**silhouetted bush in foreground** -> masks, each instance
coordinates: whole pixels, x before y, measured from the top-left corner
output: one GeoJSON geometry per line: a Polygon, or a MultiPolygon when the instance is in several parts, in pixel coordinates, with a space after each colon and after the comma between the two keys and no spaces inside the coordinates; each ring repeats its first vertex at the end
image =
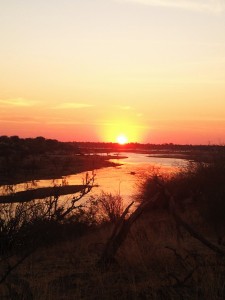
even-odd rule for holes
{"type": "Polygon", "coordinates": [[[83,187],[78,193],[65,200],[60,199],[60,195],[51,196],[43,200],[33,200],[29,202],[13,203],[0,203],[0,270],[4,269],[4,265],[8,266],[5,271],[1,271],[0,276],[0,283],[4,281],[13,269],[28,256],[42,246],[47,246],[53,243],[64,240],[69,237],[78,237],[89,229],[88,217],[84,223],[83,217],[85,205],[80,202],[81,199],[91,191],[94,181],[94,174],[90,177],[86,173],[86,177],[83,181],[83,187]],[[10,262],[13,257],[18,257],[12,265],[10,262]]]}
{"type": "MultiPolygon", "coordinates": [[[[173,197],[177,207],[182,212],[186,211],[194,206],[195,210],[197,210],[204,220],[205,224],[216,230],[219,240],[224,235],[225,229],[225,156],[220,155],[209,163],[191,163],[179,173],[163,177],[158,174],[152,174],[146,179],[141,187],[141,190],[139,194],[140,201],[146,201],[156,193],[159,187],[156,183],[156,179],[160,177],[160,180],[165,188],[169,190],[173,197]]],[[[161,195],[160,199],[155,205],[155,209],[168,209],[168,204],[166,198],[161,195]]]]}

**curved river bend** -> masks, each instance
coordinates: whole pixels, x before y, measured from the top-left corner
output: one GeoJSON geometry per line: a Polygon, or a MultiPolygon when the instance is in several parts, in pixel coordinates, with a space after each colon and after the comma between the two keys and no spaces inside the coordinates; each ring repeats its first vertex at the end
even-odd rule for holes
{"type": "MultiPolygon", "coordinates": [[[[127,156],[127,159],[116,159],[110,160],[116,163],[120,163],[122,165],[115,167],[111,167],[99,169],[95,171],[96,176],[95,179],[95,183],[96,187],[93,188],[91,192],[87,196],[93,195],[102,193],[100,191],[108,192],[113,194],[118,193],[127,201],[131,200],[132,195],[136,194],[138,182],[142,178],[154,168],[159,168],[163,172],[169,173],[173,172],[177,172],[181,167],[187,166],[187,160],[182,159],[168,158],[161,158],[156,156],[152,157],[148,157],[147,154],[132,153],[128,152],[129,153],[124,152],[119,154],[123,156],[127,156]]],[[[85,178],[86,172],[82,173],[71,175],[66,177],[66,180],[70,186],[71,185],[82,184],[82,179],[85,178]]],[[[38,187],[38,188],[45,187],[53,186],[55,184],[62,184],[62,179],[57,180],[41,180],[34,182],[37,184],[33,188],[38,187]]],[[[32,187],[32,183],[21,183],[14,186],[14,191],[19,191],[24,190],[28,187],[32,188],[32,187]]],[[[61,196],[67,200],[71,195],[61,196]]]]}

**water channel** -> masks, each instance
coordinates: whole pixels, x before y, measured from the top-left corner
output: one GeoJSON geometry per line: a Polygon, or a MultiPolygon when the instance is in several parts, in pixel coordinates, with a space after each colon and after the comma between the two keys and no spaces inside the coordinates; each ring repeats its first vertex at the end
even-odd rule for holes
{"type": "MultiPolygon", "coordinates": [[[[161,158],[156,156],[152,157],[147,156],[147,154],[125,152],[119,154],[128,157],[123,159],[116,159],[110,160],[121,165],[116,167],[110,167],[99,169],[95,171],[95,186],[87,196],[98,194],[102,191],[114,194],[119,194],[127,201],[131,200],[132,196],[136,193],[138,184],[143,177],[154,169],[158,169],[162,172],[167,173],[176,172],[187,164],[187,160],[175,158],[161,158]]],[[[53,186],[55,184],[62,184],[62,178],[57,180],[41,180],[29,183],[24,183],[18,184],[13,187],[15,192],[25,190],[28,188],[37,188],[53,186]]],[[[86,172],[67,176],[64,180],[70,185],[82,184],[82,179],[85,178],[86,172]]],[[[68,196],[62,196],[67,198],[72,196],[66,195],[68,196]]]]}

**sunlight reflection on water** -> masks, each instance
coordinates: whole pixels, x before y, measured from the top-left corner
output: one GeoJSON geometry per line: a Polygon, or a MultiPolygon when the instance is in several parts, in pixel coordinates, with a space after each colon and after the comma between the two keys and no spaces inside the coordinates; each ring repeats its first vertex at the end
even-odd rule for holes
{"type": "Polygon", "coordinates": [[[129,157],[125,159],[118,159],[110,160],[116,163],[124,164],[118,167],[101,169],[96,171],[96,182],[100,187],[93,189],[92,193],[103,190],[106,192],[119,193],[125,200],[130,201],[132,197],[137,191],[139,182],[144,178],[147,174],[152,173],[153,169],[159,169],[160,172],[165,173],[171,173],[176,172],[182,167],[187,166],[187,160],[178,159],[153,157],[149,157],[145,154],[127,153],[122,153],[120,154],[129,157]]]}
{"type": "MultiPolygon", "coordinates": [[[[129,158],[121,159],[116,159],[110,160],[116,163],[120,163],[122,165],[115,167],[111,167],[99,169],[95,171],[96,176],[95,183],[98,187],[94,187],[90,193],[86,197],[98,194],[102,191],[114,194],[120,194],[126,202],[129,202],[137,190],[138,184],[143,177],[155,168],[159,168],[160,172],[166,173],[177,172],[182,167],[187,166],[187,161],[182,159],[151,157],[149,157],[145,154],[131,153],[120,153],[120,155],[126,156],[129,158]]],[[[27,183],[18,184],[14,186],[14,191],[19,191],[26,190],[27,187],[36,188],[54,186],[54,184],[62,184],[62,178],[57,180],[43,180],[27,183]]],[[[85,178],[86,172],[72,175],[66,177],[66,181],[71,185],[82,184],[82,179],[85,178]]],[[[61,196],[64,200],[71,198],[71,194],[66,196],[61,196]]],[[[3,194],[3,187],[1,187],[1,191],[3,194]]]]}

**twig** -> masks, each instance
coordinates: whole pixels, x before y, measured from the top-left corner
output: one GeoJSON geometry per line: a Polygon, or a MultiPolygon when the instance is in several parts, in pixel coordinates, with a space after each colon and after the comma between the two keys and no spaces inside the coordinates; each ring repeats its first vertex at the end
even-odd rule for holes
{"type": "Polygon", "coordinates": [[[129,217],[126,221],[125,217],[128,212],[129,209],[133,203],[130,204],[125,210],[115,227],[113,233],[108,241],[100,259],[97,264],[99,266],[103,269],[106,270],[114,260],[114,258],[118,250],[122,244],[125,240],[128,234],[133,223],[140,217],[144,210],[148,207],[150,207],[155,204],[155,203],[158,199],[159,193],[157,193],[148,201],[142,202],[137,208],[129,217]]]}

